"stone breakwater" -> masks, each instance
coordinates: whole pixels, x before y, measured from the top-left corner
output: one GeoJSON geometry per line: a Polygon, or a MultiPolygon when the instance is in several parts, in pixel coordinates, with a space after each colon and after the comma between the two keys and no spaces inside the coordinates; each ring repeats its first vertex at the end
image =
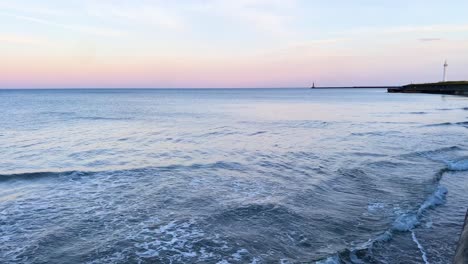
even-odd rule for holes
{"type": "Polygon", "coordinates": [[[456,264],[464,264],[468,263],[468,210],[467,212],[463,228],[460,238],[455,257],[454,262],[456,264]]]}
{"type": "Polygon", "coordinates": [[[457,82],[443,82],[433,83],[415,84],[411,84],[400,87],[388,88],[388,93],[419,93],[440,94],[463,95],[468,95],[468,81],[459,81],[457,82]]]}

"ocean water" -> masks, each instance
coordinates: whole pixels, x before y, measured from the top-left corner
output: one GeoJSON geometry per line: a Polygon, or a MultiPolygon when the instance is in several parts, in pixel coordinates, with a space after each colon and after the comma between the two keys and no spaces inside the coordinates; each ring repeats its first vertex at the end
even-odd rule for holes
{"type": "Polygon", "coordinates": [[[389,94],[383,89],[326,90],[294,89],[219,89],[129,90],[0,90],[0,263],[451,263],[468,203],[468,97],[415,94],[389,94]]]}

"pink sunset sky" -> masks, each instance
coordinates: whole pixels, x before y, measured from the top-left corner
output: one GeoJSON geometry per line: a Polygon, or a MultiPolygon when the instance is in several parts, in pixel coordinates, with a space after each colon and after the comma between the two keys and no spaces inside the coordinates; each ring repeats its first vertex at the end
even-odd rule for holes
{"type": "Polygon", "coordinates": [[[453,1],[449,4],[439,1],[351,1],[249,0],[231,1],[213,0],[173,1],[105,1],[79,0],[61,1],[0,1],[0,19],[2,23],[0,34],[0,88],[151,88],[200,87],[204,88],[225,87],[307,87],[313,82],[320,86],[399,85],[414,82],[441,81],[443,61],[447,58],[449,65],[449,80],[468,79],[468,18],[464,11],[468,9],[468,1],[453,1]]]}

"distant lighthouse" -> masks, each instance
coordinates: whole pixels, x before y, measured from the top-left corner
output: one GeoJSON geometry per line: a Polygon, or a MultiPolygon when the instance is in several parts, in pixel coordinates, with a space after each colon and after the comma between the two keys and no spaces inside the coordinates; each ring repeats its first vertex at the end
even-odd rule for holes
{"type": "Polygon", "coordinates": [[[447,60],[445,60],[443,74],[443,82],[446,82],[447,80],[447,69],[448,65],[447,60]]]}

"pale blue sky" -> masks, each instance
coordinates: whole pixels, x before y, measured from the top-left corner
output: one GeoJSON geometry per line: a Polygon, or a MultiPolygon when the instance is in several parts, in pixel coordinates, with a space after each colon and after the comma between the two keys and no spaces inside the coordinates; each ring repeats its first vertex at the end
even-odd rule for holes
{"type": "Polygon", "coordinates": [[[12,1],[0,1],[0,55],[5,58],[0,67],[8,75],[0,80],[0,87],[46,87],[107,86],[119,84],[123,87],[141,86],[146,87],[219,87],[298,86],[307,85],[313,80],[324,85],[399,84],[411,81],[438,81],[443,61],[447,57],[450,66],[449,79],[468,79],[468,1],[373,1],[255,0],[195,0],[191,1],[107,0],[46,0],[38,1],[16,0],[12,1]]]}

